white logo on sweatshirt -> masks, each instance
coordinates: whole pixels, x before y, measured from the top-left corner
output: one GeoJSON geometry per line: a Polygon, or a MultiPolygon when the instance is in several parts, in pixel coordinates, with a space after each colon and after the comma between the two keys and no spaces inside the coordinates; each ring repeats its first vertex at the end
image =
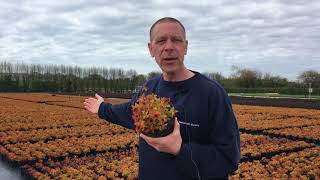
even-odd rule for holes
{"type": "Polygon", "coordinates": [[[179,121],[180,124],[182,124],[194,127],[199,127],[200,125],[199,124],[195,124],[182,121],[179,121]]]}

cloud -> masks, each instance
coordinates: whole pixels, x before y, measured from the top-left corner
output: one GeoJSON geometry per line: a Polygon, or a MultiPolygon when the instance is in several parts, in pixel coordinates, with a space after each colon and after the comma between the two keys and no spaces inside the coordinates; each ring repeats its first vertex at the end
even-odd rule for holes
{"type": "Polygon", "coordinates": [[[13,0],[0,2],[0,60],[23,61],[28,63],[55,64],[66,64],[82,66],[92,66],[121,67],[125,69],[135,69],[140,73],[146,73],[159,69],[154,61],[149,55],[147,47],[149,29],[153,22],[159,18],[166,16],[176,17],[183,22],[187,30],[187,35],[189,42],[189,50],[186,59],[186,63],[189,68],[200,72],[209,71],[220,72],[225,75],[229,75],[232,65],[257,69],[294,80],[301,71],[320,67],[320,33],[320,2],[315,0],[291,0],[249,1],[223,0],[211,1],[207,0],[189,1],[145,0],[139,1],[93,0],[89,2],[84,0],[56,1],[33,0],[27,1],[13,0]]]}

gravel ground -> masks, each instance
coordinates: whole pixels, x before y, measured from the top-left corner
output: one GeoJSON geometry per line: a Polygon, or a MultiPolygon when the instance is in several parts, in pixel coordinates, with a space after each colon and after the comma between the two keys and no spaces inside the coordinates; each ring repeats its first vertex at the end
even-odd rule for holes
{"type": "Polygon", "coordinates": [[[21,180],[26,179],[22,177],[20,172],[19,168],[15,168],[11,167],[5,162],[3,162],[0,158],[0,179],[3,180],[21,180]]]}

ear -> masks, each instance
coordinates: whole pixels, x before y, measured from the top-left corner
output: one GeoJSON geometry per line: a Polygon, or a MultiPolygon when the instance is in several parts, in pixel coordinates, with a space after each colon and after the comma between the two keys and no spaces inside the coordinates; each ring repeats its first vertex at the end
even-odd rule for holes
{"type": "Polygon", "coordinates": [[[152,45],[150,41],[148,44],[148,46],[149,52],[152,58],[153,56],[154,58],[154,55],[152,49],[152,45]]]}
{"type": "Polygon", "coordinates": [[[184,55],[188,54],[187,53],[188,47],[188,40],[185,41],[185,46],[184,55]]]}

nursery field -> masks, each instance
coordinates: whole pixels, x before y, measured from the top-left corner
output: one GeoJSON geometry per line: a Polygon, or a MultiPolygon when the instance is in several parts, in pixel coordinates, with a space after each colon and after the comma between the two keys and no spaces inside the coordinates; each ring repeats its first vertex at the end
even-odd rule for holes
{"type": "MultiPolygon", "coordinates": [[[[138,135],[133,131],[111,124],[84,110],[82,103],[86,97],[45,94],[26,94],[0,93],[0,151],[1,161],[20,169],[22,176],[27,179],[111,179],[138,179],[138,135]]],[[[281,178],[288,179],[320,179],[320,110],[294,108],[238,105],[234,104],[233,106],[238,122],[241,134],[241,162],[239,168],[234,174],[230,175],[230,179],[277,179],[281,178]]],[[[110,99],[105,100],[114,104],[129,101],[125,99],[110,99]]]]}

